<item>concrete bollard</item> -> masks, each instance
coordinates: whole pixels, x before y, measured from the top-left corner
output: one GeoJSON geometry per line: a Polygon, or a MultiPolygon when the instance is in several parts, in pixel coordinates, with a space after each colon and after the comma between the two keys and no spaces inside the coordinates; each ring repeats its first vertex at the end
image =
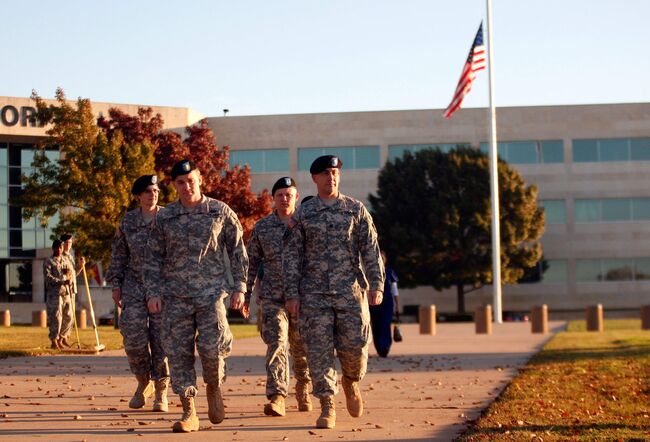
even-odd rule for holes
{"type": "Polygon", "coordinates": [[[485,334],[492,335],[492,309],[491,305],[486,305],[477,307],[475,311],[475,330],[476,334],[485,334]]]}
{"type": "Polygon", "coordinates": [[[645,305],[641,307],[641,326],[642,330],[650,330],[650,305],[645,305]]]}
{"type": "Polygon", "coordinates": [[[531,310],[531,323],[532,333],[540,333],[544,334],[548,333],[548,309],[546,304],[539,306],[534,306],[531,310]]]}
{"type": "Polygon", "coordinates": [[[0,324],[5,327],[10,327],[11,325],[11,317],[10,310],[6,310],[4,311],[0,311],[0,324]]]}
{"type": "Polygon", "coordinates": [[[419,314],[418,318],[420,334],[432,335],[436,335],[436,308],[434,304],[429,306],[419,306],[419,314]]]}
{"type": "Polygon", "coordinates": [[[75,311],[77,324],[78,329],[86,329],[87,327],[87,314],[86,309],[82,308],[83,309],[78,309],[75,311]]]}
{"type": "Polygon", "coordinates": [[[603,311],[602,304],[598,304],[594,306],[588,306],[586,309],[586,327],[587,331],[591,331],[604,332],[603,311]]]}
{"type": "Polygon", "coordinates": [[[47,328],[47,314],[45,310],[38,310],[36,311],[32,311],[32,326],[43,328],[47,328]]]}

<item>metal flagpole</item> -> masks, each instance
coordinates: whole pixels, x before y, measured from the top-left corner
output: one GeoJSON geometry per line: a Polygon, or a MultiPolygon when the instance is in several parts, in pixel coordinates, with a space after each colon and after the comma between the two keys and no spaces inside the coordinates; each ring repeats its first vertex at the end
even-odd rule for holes
{"type": "Polygon", "coordinates": [[[489,146],[491,201],[492,225],[493,297],[494,322],[501,324],[502,320],[501,266],[500,251],[500,230],[499,211],[498,170],[496,114],[494,99],[493,63],[492,32],[491,0],[486,0],[487,6],[487,57],[489,80],[490,131],[489,146]]]}

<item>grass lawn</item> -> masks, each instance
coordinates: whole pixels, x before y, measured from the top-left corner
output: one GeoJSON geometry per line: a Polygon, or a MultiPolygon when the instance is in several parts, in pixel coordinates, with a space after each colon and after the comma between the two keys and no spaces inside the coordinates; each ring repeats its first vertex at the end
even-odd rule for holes
{"type": "MultiPolygon", "coordinates": [[[[5,358],[11,356],[28,356],[60,353],[59,351],[50,349],[50,345],[47,328],[17,325],[9,327],[0,327],[0,358],[5,358]]],[[[98,331],[100,343],[106,346],[108,350],[123,348],[121,332],[112,326],[99,326],[98,331]]],[[[258,336],[259,334],[254,324],[231,324],[231,330],[235,339],[258,336]]],[[[79,331],[81,348],[89,348],[95,346],[95,336],[92,327],[79,331]]],[[[75,344],[72,346],[76,349],[76,336],[73,328],[69,341],[75,344]]]]}
{"type": "Polygon", "coordinates": [[[566,331],[558,334],[534,357],[499,397],[458,441],[494,440],[535,441],[650,440],[650,331],[641,331],[640,320],[606,320],[604,333],[585,332],[585,321],[570,322],[566,331]]]}

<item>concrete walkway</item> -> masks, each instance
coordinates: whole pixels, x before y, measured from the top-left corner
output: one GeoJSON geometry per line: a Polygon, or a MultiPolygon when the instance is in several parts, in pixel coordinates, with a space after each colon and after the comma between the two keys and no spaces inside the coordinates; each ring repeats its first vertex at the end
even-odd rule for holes
{"type": "MultiPolygon", "coordinates": [[[[203,387],[197,402],[201,424],[201,432],[188,434],[173,434],[170,426],[181,414],[178,398],[171,395],[170,413],[152,413],[148,404],[145,411],[128,409],[127,403],[136,385],[122,351],[110,351],[97,356],[59,356],[0,359],[0,439],[7,441],[66,441],[195,440],[270,441],[405,440],[450,440],[465,428],[466,421],[475,419],[526,362],[552,335],[531,335],[529,323],[506,323],[495,327],[492,336],[476,335],[472,324],[438,324],[437,336],[420,336],[416,325],[402,325],[404,341],[393,345],[389,359],[377,358],[371,344],[368,376],[361,382],[366,411],[360,419],[348,416],[342,391],[337,396],[337,427],[332,430],[317,430],[314,425],[320,409],[317,405],[313,412],[299,413],[294,398],[288,398],[287,417],[267,417],[263,415],[265,373],[264,368],[265,347],[259,338],[242,339],[235,342],[233,355],[228,359],[229,375],[224,390],[227,418],[221,425],[212,425],[207,418],[207,407],[203,387]]],[[[560,330],[564,323],[550,323],[553,332],[560,330]]]]}

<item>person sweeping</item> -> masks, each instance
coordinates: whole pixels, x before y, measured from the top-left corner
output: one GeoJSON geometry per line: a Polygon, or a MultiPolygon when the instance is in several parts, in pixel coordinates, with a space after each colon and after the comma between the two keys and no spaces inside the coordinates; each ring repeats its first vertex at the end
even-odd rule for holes
{"type": "Polygon", "coordinates": [[[65,346],[69,346],[67,339],[72,326],[72,293],[71,289],[73,276],[74,271],[69,262],[63,255],[64,246],[62,241],[58,240],[54,240],[52,244],[52,256],[44,261],[43,268],[47,297],[46,302],[49,325],[49,338],[51,342],[51,348],[60,350],[65,346]]]}

